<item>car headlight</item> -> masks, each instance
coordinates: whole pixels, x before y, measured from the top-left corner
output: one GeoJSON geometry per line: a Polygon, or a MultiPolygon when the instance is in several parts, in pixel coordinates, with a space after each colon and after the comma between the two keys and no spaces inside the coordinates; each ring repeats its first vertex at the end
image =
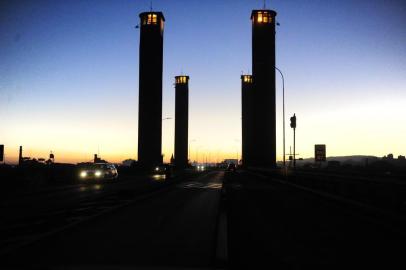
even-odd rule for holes
{"type": "Polygon", "coordinates": [[[102,174],[102,172],[100,171],[96,171],[95,174],[96,177],[100,177],[102,174]]]}
{"type": "Polygon", "coordinates": [[[82,171],[80,174],[80,178],[81,177],[83,178],[87,176],[87,172],[86,171],[82,171]]]}

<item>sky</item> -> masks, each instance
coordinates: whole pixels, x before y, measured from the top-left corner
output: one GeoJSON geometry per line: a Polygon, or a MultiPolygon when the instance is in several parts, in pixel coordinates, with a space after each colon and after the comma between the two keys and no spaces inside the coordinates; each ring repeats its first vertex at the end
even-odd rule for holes
{"type": "MultiPolygon", "coordinates": [[[[120,162],[128,158],[137,159],[139,32],[135,27],[139,22],[138,13],[150,10],[150,1],[143,0],[91,1],[38,0],[34,1],[17,0],[0,2],[0,144],[4,144],[6,161],[11,163],[17,160],[19,145],[24,146],[24,156],[46,158],[52,150],[57,162],[75,162],[90,161],[95,153],[112,162],[120,162]]],[[[266,1],[266,7],[277,11],[276,50],[276,64],[285,75],[286,123],[286,150],[293,144],[293,133],[289,125],[289,117],[295,113],[297,117],[296,146],[300,158],[313,157],[315,144],[327,144],[327,156],[406,154],[406,2],[399,0],[287,0],[266,1]]],[[[192,160],[219,161],[223,158],[241,158],[241,73],[251,73],[251,10],[263,8],[262,0],[187,0],[177,1],[153,0],[153,10],[163,12],[166,20],[164,34],[163,118],[172,118],[163,121],[163,150],[165,161],[171,157],[174,144],[174,75],[189,74],[189,143],[192,160]]],[[[282,83],[277,73],[277,159],[282,160],[282,83]]]]}

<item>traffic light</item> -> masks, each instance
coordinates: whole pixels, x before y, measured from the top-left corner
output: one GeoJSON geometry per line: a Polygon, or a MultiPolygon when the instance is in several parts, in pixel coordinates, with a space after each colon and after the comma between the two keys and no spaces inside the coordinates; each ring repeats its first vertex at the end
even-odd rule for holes
{"type": "Polygon", "coordinates": [[[290,127],[292,128],[296,128],[296,118],[295,113],[290,119],[290,127]]]}

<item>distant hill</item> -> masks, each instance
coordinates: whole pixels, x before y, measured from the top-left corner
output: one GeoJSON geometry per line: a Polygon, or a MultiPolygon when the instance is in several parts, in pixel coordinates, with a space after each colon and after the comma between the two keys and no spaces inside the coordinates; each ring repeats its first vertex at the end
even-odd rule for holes
{"type": "MultiPolygon", "coordinates": [[[[360,163],[364,164],[367,158],[369,163],[370,162],[376,161],[382,159],[380,158],[375,156],[367,155],[351,155],[349,156],[334,156],[326,157],[327,161],[338,161],[343,164],[355,164],[360,163]]],[[[305,158],[302,160],[296,160],[297,164],[314,163],[314,158],[305,158]]]]}

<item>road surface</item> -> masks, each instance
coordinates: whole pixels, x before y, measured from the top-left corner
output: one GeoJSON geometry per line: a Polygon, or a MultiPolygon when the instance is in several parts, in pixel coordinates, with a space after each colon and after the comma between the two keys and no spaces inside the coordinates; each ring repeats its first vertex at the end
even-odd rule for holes
{"type": "Polygon", "coordinates": [[[67,228],[24,247],[16,249],[1,257],[0,262],[6,266],[49,268],[63,266],[67,269],[131,269],[135,267],[158,269],[176,268],[211,269],[225,268],[234,269],[365,269],[376,267],[383,269],[406,269],[404,257],[405,230],[399,231],[403,224],[395,225],[370,211],[327,197],[287,184],[257,172],[239,170],[235,172],[214,171],[187,178],[154,192],[140,200],[129,201],[121,207],[106,212],[67,228]]]}
{"type": "Polygon", "coordinates": [[[228,238],[229,264],[230,268],[240,268],[244,269],[261,267],[279,269],[368,269],[372,267],[380,267],[380,269],[405,269],[404,251],[405,234],[392,230],[391,224],[370,213],[351,205],[343,204],[279,182],[270,177],[255,173],[243,171],[226,174],[224,182],[226,193],[228,224],[228,238]]]}
{"type": "Polygon", "coordinates": [[[47,238],[7,255],[6,261],[8,265],[32,266],[36,267],[49,266],[78,266],[82,265],[91,266],[159,266],[190,267],[208,267],[214,264],[217,239],[217,223],[223,172],[210,172],[199,177],[170,186],[166,190],[147,199],[127,206],[105,215],[100,216],[63,232],[47,238]]]}

